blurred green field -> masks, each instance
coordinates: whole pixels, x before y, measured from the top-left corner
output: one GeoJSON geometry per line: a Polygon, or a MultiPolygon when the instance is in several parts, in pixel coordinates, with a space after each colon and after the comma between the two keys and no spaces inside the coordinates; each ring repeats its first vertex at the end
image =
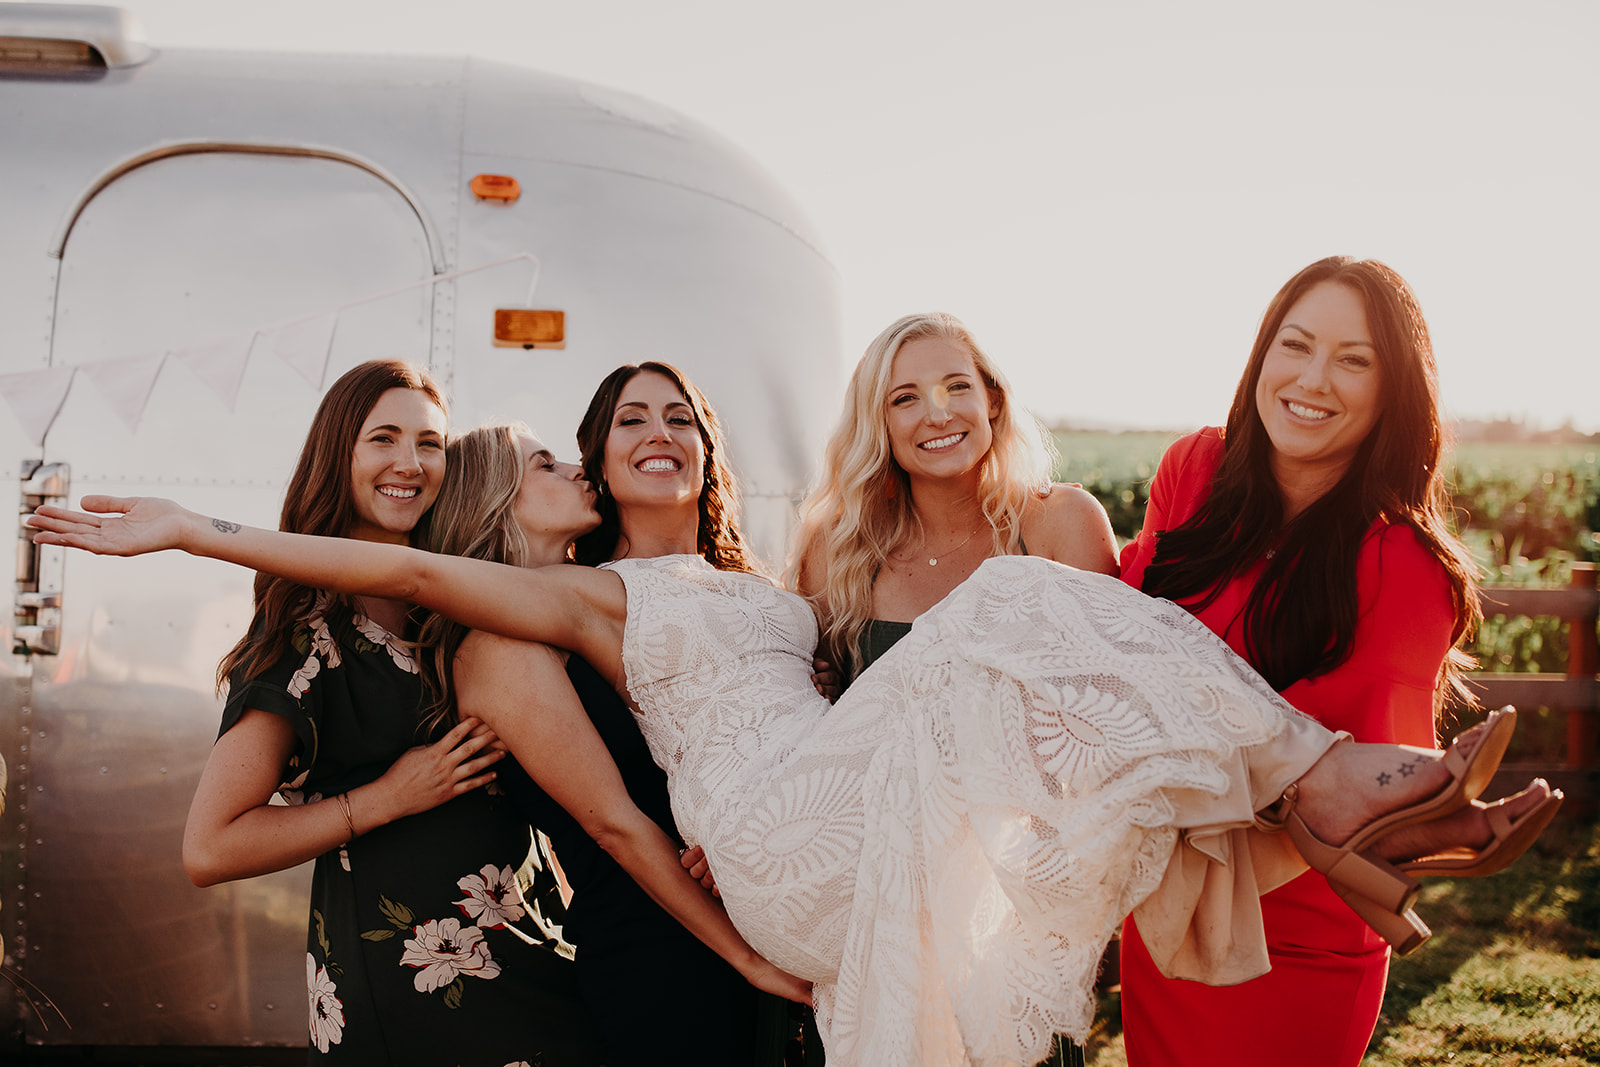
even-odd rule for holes
{"type": "Polygon", "coordinates": [[[1141,526],[1150,484],[1162,453],[1181,433],[1161,431],[1094,432],[1090,431],[1055,431],[1053,435],[1059,458],[1055,467],[1055,481],[1082,484],[1106,507],[1119,542],[1131,539],[1141,526]]]}
{"type": "Polygon", "coordinates": [[[1593,444],[1552,444],[1505,442],[1463,442],[1453,448],[1454,461],[1458,467],[1485,469],[1515,475],[1540,475],[1548,471],[1585,468],[1593,472],[1600,463],[1600,446],[1593,444]]]}
{"type": "MultiPolygon", "coordinates": [[[[1456,446],[1448,456],[1459,531],[1479,555],[1489,581],[1527,582],[1540,576],[1527,574],[1527,562],[1542,564],[1549,553],[1557,554],[1550,563],[1557,566],[1563,558],[1594,559],[1597,547],[1593,531],[1600,526],[1600,446],[1472,442],[1456,446]]],[[[1052,434],[1060,456],[1055,469],[1056,480],[1082,484],[1105,504],[1119,539],[1130,539],[1141,525],[1149,486],[1163,451],[1181,432],[1149,431],[1107,432],[1066,430],[1052,434]]]]}
{"type": "MultiPolygon", "coordinates": [[[[1165,447],[1188,431],[1115,431],[1056,430],[1052,433],[1062,458],[1062,471],[1103,472],[1114,478],[1141,476],[1148,478],[1165,447]]],[[[1594,471],[1600,462],[1600,446],[1593,444],[1553,444],[1510,442],[1468,442],[1455,444],[1450,455],[1456,466],[1500,472],[1515,476],[1535,477],[1549,471],[1569,469],[1594,471]]]]}

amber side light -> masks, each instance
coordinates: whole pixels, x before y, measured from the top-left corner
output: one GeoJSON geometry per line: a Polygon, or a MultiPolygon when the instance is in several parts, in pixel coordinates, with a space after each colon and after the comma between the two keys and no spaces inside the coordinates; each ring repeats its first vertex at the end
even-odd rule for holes
{"type": "Polygon", "coordinates": [[[559,310],[496,309],[494,321],[494,342],[497,347],[517,347],[526,349],[543,348],[559,349],[565,347],[564,330],[564,312],[559,310]]]}
{"type": "Polygon", "coordinates": [[[504,175],[478,174],[470,180],[470,189],[479,199],[500,201],[508,203],[516,201],[520,196],[520,183],[513,177],[504,175]]]}
{"type": "Polygon", "coordinates": [[[0,74],[49,74],[95,72],[104,72],[107,67],[104,57],[86,42],[62,39],[0,36],[0,74]]]}

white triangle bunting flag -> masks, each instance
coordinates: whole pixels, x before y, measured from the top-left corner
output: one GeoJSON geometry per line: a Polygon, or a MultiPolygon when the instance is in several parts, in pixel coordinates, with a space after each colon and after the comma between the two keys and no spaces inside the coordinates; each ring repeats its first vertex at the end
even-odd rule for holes
{"type": "Polygon", "coordinates": [[[165,361],[165,353],[121,358],[77,365],[79,369],[92,380],[110,406],[132,432],[136,432],[161,368],[165,361]]]}
{"type": "Polygon", "coordinates": [[[211,343],[207,345],[173,352],[172,356],[186,367],[221,399],[228,411],[234,411],[243,376],[255,337],[253,332],[249,337],[211,343]]]}
{"type": "Polygon", "coordinates": [[[269,340],[276,356],[295,370],[320,392],[333,341],[338,315],[337,311],[294,323],[277,330],[263,332],[263,337],[269,340]]]}
{"type": "Polygon", "coordinates": [[[76,367],[60,366],[31,371],[0,375],[0,395],[16,414],[26,437],[34,444],[41,447],[67,396],[76,367]]]}

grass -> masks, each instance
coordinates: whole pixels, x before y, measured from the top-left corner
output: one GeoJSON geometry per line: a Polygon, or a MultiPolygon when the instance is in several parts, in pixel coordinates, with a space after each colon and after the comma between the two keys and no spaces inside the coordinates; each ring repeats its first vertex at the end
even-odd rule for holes
{"type": "MultiPolygon", "coordinates": [[[[1435,932],[1432,940],[1412,956],[1392,961],[1388,990],[1363,1067],[1569,1067],[1600,1063],[1600,822],[1564,818],[1556,821],[1535,848],[1507,872],[1485,879],[1427,881],[1418,909],[1435,932]]],[[[1115,995],[1104,997],[1086,1058],[1093,1067],[1119,1067],[1126,1064],[1115,995]]]]}
{"type": "Polygon", "coordinates": [[[1600,823],[1567,819],[1554,824],[1537,848],[1507,872],[1489,879],[1438,882],[1426,888],[1418,909],[1435,929],[1435,939],[1414,956],[1394,962],[1382,1015],[1364,1065],[1546,1065],[1600,1063],[1600,823]]]}

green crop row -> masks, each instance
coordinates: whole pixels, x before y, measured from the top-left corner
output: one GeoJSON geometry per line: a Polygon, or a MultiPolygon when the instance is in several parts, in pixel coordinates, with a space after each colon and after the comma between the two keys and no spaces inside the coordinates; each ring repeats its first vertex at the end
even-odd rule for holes
{"type": "MultiPolygon", "coordinates": [[[[1479,555],[1487,581],[1526,584],[1558,577],[1528,567],[1528,561],[1591,560],[1600,553],[1595,531],[1600,528],[1600,450],[1587,446],[1470,443],[1454,450],[1451,482],[1458,530],[1479,555]]],[[[1059,431],[1054,435],[1060,458],[1056,466],[1056,480],[1081,484],[1099,499],[1110,514],[1114,531],[1126,541],[1141,527],[1149,486],[1161,455],[1177,434],[1145,431],[1120,433],[1059,431]]]]}

